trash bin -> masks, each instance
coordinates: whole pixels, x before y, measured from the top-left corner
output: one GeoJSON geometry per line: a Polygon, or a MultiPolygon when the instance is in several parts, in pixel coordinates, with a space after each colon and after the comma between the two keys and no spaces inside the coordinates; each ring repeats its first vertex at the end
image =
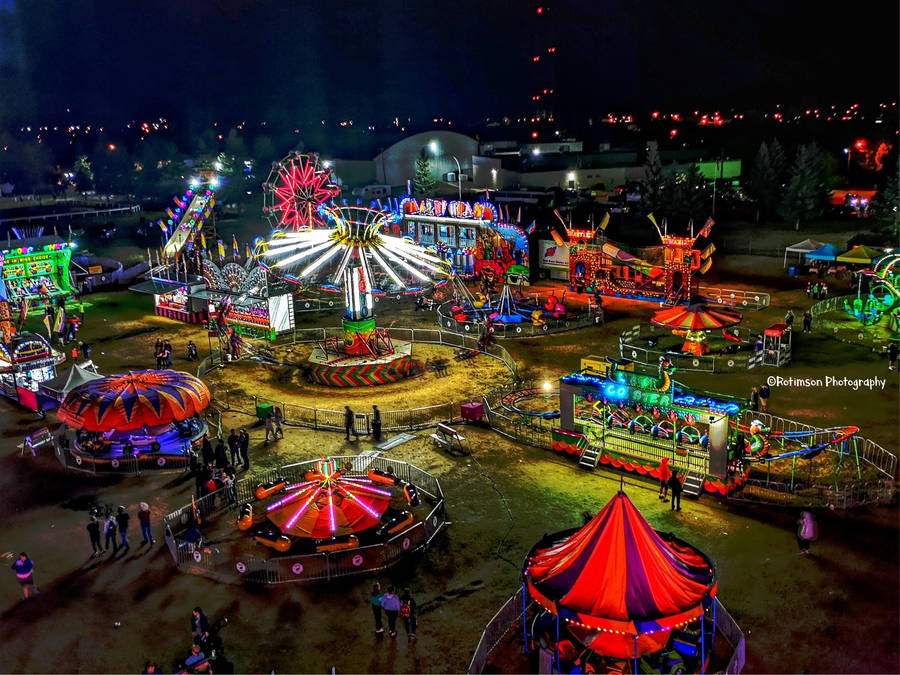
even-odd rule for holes
{"type": "Polygon", "coordinates": [[[272,404],[268,403],[258,403],[256,407],[256,415],[258,419],[263,420],[274,414],[274,409],[272,404]]]}

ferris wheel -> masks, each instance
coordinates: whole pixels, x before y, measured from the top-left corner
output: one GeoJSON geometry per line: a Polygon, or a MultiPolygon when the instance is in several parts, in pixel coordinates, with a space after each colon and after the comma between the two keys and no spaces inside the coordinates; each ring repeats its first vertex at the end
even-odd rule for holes
{"type": "Polygon", "coordinates": [[[321,164],[317,154],[302,154],[294,151],[278,162],[273,163],[268,179],[263,185],[264,204],[263,211],[274,229],[298,231],[325,226],[325,220],[322,210],[328,201],[336,197],[340,192],[340,187],[333,181],[332,169],[321,164]]]}

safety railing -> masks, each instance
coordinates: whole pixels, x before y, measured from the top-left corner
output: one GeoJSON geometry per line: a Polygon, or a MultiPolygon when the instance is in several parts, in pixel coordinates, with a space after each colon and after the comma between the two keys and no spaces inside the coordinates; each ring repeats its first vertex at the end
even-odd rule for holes
{"type": "Polygon", "coordinates": [[[211,540],[199,548],[186,541],[183,535],[192,523],[207,522],[226,513],[237,513],[241,504],[252,501],[256,484],[282,478],[290,482],[301,482],[319,460],[310,460],[269,470],[253,479],[243,479],[230,488],[222,489],[195,500],[164,517],[164,537],[176,566],[190,573],[206,575],[228,581],[242,581],[266,584],[311,581],[373,572],[387,568],[411,553],[424,549],[447,523],[443,493],[437,478],[413,465],[388,458],[353,455],[333,457],[348,475],[366,475],[369,468],[391,471],[402,481],[414,484],[419,492],[435,502],[428,514],[413,526],[378,544],[343,551],[286,556],[263,559],[251,554],[237,558],[219,548],[217,542],[211,540]]]}
{"type": "Polygon", "coordinates": [[[751,310],[758,310],[769,306],[770,302],[770,295],[767,293],[753,290],[729,289],[700,286],[698,290],[700,295],[704,297],[707,301],[728,306],[751,310]]]}
{"type": "Polygon", "coordinates": [[[619,354],[620,358],[651,366],[657,366],[661,358],[665,358],[680,370],[703,372],[733,372],[748,369],[748,361],[754,353],[751,349],[748,341],[742,342],[745,349],[736,353],[716,355],[712,354],[700,355],[686,354],[658,349],[645,345],[651,339],[669,335],[671,331],[649,324],[632,327],[619,335],[619,354]]]}
{"type": "MultiPolygon", "coordinates": [[[[468,675],[476,675],[483,672],[490,654],[499,644],[516,623],[522,620],[523,614],[523,592],[516,592],[510,597],[485,626],[478,643],[467,671],[468,675]]],[[[529,599],[525,611],[532,606],[534,602],[529,599]]]]}
{"type": "Polygon", "coordinates": [[[856,295],[831,296],[810,306],[810,313],[813,318],[812,329],[824,331],[838,341],[866,346],[879,353],[887,348],[887,341],[883,338],[878,338],[865,326],[858,322],[855,326],[842,322],[829,320],[823,315],[833,312],[840,312],[845,318],[850,319],[845,307],[847,303],[852,304],[857,297],[856,295]]]}
{"type": "MultiPolygon", "coordinates": [[[[541,318],[538,323],[526,320],[519,323],[506,323],[496,322],[492,324],[494,331],[492,335],[496,338],[514,338],[531,337],[572,330],[598,324],[603,322],[601,314],[590,309],[587,313],[571,317],[549,318],[541,318]]],[[[437,307],[437,320],[441,330],[468,336],[481,336],[483,329],[483,324],[479,321],[457,320],[449,310],[449,303],[445,303],[437,307]]]]}
{"type": "Polygon", "coordinates": [[[190,455],[140,456],[126,456],[115,458],[94,457],[86,453],[82,453],[60,446],[58,442],[54,441],[54,453],[64,468],[70,471],[92,475],[140,475],[144,473],[174,472],[178,471],[183,472],[190,469],[190,455]]]}
{"type": "Polygon", "coordinates": [[[715,601],[715,629],[731,647],[731,656],[724,670],[727,675],[736,675],[742,672],[746,658],[746,642],[744,634],[734,619],[716,596],[715,601]]]}

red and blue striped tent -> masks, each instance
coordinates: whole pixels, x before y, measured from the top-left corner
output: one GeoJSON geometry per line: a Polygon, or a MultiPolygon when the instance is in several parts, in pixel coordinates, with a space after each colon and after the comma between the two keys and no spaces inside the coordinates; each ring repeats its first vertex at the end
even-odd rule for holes
{"type": "Polygon", "coordinates": [[[716,570],[705,554],[671,535],[657,532],[645,520],[624,492],[620,492],[583,528],[548,535],[533,548],[526,560],[523,576],[527,590],[536,602],[566,624],[567,630],[582,644],[598,653],[615,658],[635,659],[644,654],[660,651],[665,645],[672,629],[684,626],[701,617],[717,592],[716,570]]]}
{"type": "Polygon", "coordinates": [[[79,385],[68,393],[59,408],[57,414],[61,422],[72,428],[84,429],[88,431],[125,431],[139,429],[145,424],[149,427],[159,426],[186,419],[203,411],[211,402],[211,395],[206,385],[198,378],[187,373],[169,370],[146,370],[108,376],[79,385]]]}

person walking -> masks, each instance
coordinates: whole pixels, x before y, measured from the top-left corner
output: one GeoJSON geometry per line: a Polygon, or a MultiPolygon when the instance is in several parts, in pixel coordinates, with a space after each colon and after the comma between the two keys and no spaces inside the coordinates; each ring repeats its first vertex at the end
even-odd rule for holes
{"type": "Polygon", "coordinates": [[[227,443],[231,460],[231,464],[235,466],[237,465],[240,457],[239,436],[235,429],[231,429],[228,437],[227,438],[227,443]]]}
{"type": "Polygon", "coordinates": [[[381,605],[387,617],[389,634],[392,638],[396,637],[396,624],[401,606],[400,600],[395,593],[395,587],[389,586],[386,593],[382,596],[381,605]]]}
{"type": "Polygon", "coordinates": [[[349,405],[345,405],[344,420],[345,438],[348,442],[350,439],[350,434],[353,429],[354,425],[354,421],[355,415],[353,411],[349,405]]]}
{"type": "Polygon", "coordinates": [[[250,443],[249,435],[245,428],[241,428],[239,435],[239,448],[244,470],[248,470],[250,466],[249,455],[249,441],[250,443]]]}
{"type": "Polygon", "coordinates": [[[156,360],[156,369],[161,369],[162,365],[161,355],[163,348],[163,343],[161,339],[157,338],[155,342],[154,349],[154,356],[156,360]]]}
{"type": "Polygon", "coordinates": [[[22,589],[25,600],[29,600],[29,588],[33,588],[36,595],[40,593],[35,584],[33,575],[34,565],[33,561],[28,557],[27,553],[22,552],[17,560],[13,564],[11,568],[15,573],[18,581],[22,589]]]}
{"type": "Polygon", "coordinates": [[[91,559],[104,553],[101,541],[100,530],[100,524],[95,516],[92,516],[86,528],[89,535],[90,542],[92,547],[91,559]]]}
{"type": "Polygon", "coordinates": [[[661,461],[659,469],[659,474],[660,488],[658,498],[664,502],[668,502],[668,482],[672,474],[672,470],[668,467],[669,458],[665,457],[661,461]]]}
{"type": "Polygon", "coordinates": [[[141,502],[139,507],[138,518],[143,538],[142,546],[145,543],[152,545],[155,541],[152,535],[150,512],[149,505],[145,502],[141,502]]]}
{"type": "Polygon", "coordinates": [[[382,617],[382,601],[383,595],[381,585],[376,582],[373,586],[370,596],[370,603],[373,612],[376,634],[383,634],[384,632],[382,617]]]}
{"type": "Polygon", "coordinates": [[[381,439],[382,425],[381,413],[377,405],[373,404],[372,425],[372,435],[375,442],[380,442],[381,439]]]}
{"type": "Polygon", "coordinates": [[[104,526],[105,542],[105,552],[108,552],[110,547],[110,543],[112,543],[114,556],[118,550],[118,542],[116,538],[117,527],[116,518],[111,514],[107,519],[104,526]]]}
{"type": "Polygon", "coordinates": [[[265,419],[265,443],[268,444],[270,437],[273,439],[278,439],[275,432],[273,415],[271,412],[265,419]]]}
{"type": "Polygon", "coordinates": [[[274,432],[276,438],[284,438],[283,427],[284,416],[281,408],[276,406],[274,413],[274,432]]]}
{"type": "Polygon", "coordinates": [[[784,323],[789,327],[787,328],[792,328],[795,317],[792,309],[789,309],[784,318],[784,323]]]}
{"type": "Polygon", "coordinates": [[[215,457],[213,447],[208,435],[208,433],[204,433],[201,444],[201,450],[202,462],[204,466],[213,462],[215,457]]]}
{"type": "Polygon", "coordinates": [[[197,606],[192,609],[191,624],[191,629],[195,644],[205,643],[209,637],[209,622],[207,617],[201,607],[197,606]]]}
{"type": "Polygon", "coordinates": [[[808,511],[803,511],[800,518],[797,522],[798,527],[797,532],[797,539],[799,551],[801,555],[810,555],[810,543],[818,537],[818,527],[814,515],[808,511]]]}
{"type": "Polygon", "coordinates": [[[403,620],[408,639],[408,641],[415,640],[417,627],[416,601],[411,594],[410,588],[406,587],[401,597],[400,614],[403,620]]]}
{"type": "Polygon", "coordinates": [[[760,399],[758,389],[754,386],[751,391],[749,399],[750,405],[750,409],[755,412],[759,412],[760,399]]]}
{"type": "Polygon", "coordinates": [[[900,355],[900,345],[897,341],[893,341],[888,345],[889,368],[890,372],[894,370],[898,359],[898,355],[900,355]]]}
{"type": "Polygon", "coordinates": [[[225,444],[222,438],[218,438],[214,451],[215,459],[215,467],[220,470],[225,468],[228,463],[228,457],[227,457],[225,444]]]}
{"type": "Polygon", "coordinates": [[[820,291],[820,296],[822,299],[826,299],[828,295],[828,288],[827,284],[824,280],[821,284],[820,291]]]}
{"type": "Polygon", "coordinates": [[[767,412],[768,401],[771,393],[769,385],[765,381],[759,391],[759,399],[762,412],[767,412]]]}
{"type": "Polygon", "coordinates": [[[187,356],[189,361],[199,361],[199,355],[197,347],[193,341],[189,340],[187,347],[187,356]]]}
{"type": "Polygon", "coordinates": [[[168,339],[165,339],[163,345],[162,355],[165,367],[171,368],[173,364],[171,356],[172,354],[172,347],[168,339]]]}
{"type": "Polygon", "coordinates": [[[680,479],[679,478],[677,469],[673,468],[671,477],[670,477],[668,482],[671,493],[671,499],[670,510],[677,511],[681,511],[680,501],[683,487],[680,479]]]}
{"type": "Polygon", "coordinates": [[[127,533],[130,517],[124,506],[119,506],[115,519],[118,526],[122,546],[125,551],[129,550],[130,546],[127,537],[127,533]]]}
{"type": "Polygon", "coordinates": [[[812,316],[810,311],[808,309],[804,314],[802,319],[803,323],[803,332],[807,333],[812,331],[811,330],[812,316]]]}
{"type": "Polygon", "coordinates": [[[813,287],[813,286],[812,282],[808,282],[806,288],[806,292],[807,298],[811,298],[813,287]]]}

